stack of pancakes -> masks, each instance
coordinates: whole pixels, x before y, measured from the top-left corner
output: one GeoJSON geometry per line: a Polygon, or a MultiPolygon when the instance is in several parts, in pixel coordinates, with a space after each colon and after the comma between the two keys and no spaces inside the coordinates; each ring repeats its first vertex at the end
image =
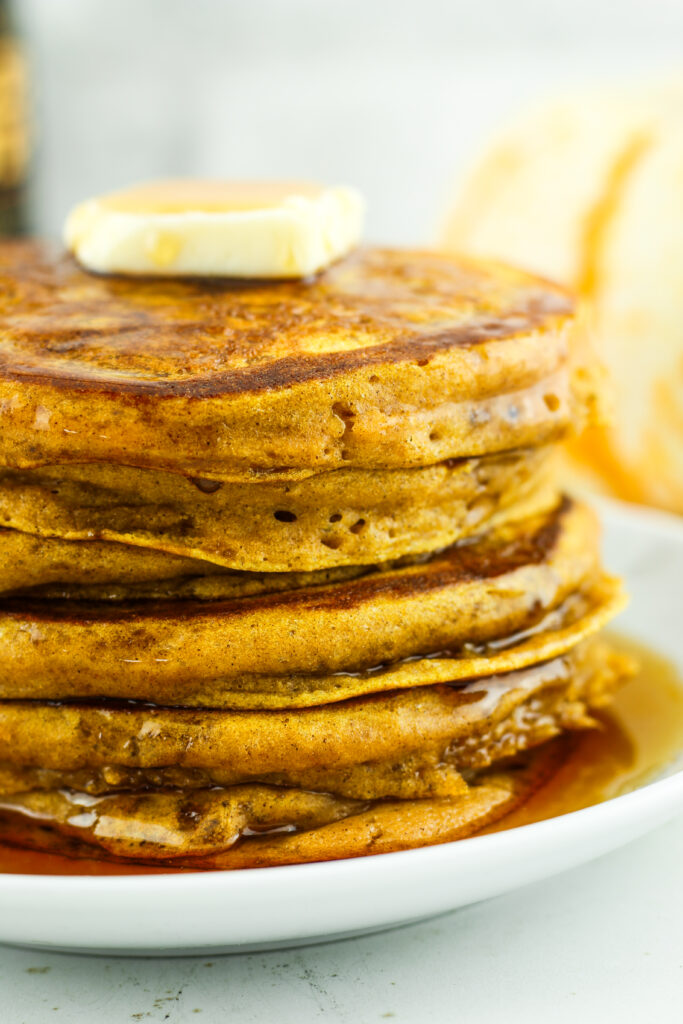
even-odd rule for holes
{"type": "Polygon", "coordinates": [[[589,509],[559,493],[552,473],[553,449],[568,430],[592,416],[596,398],[591,370],[577,354],[570,303],[561,289],[517,271],[426,252],[368,250],[355,253],[311,280],[278,283],[96,277],[43,245],[0,245],[0,835],[8,842],[65,853],[196,867],[260,866],[383,852],[450,840],[474,832],[509,811],[550,775],[568,752],[570,732],[592,725],[590,711],[606,702],[628,667],[596,633],[623,603],[619,583],[601,570],[596,519],[589,509]]]}

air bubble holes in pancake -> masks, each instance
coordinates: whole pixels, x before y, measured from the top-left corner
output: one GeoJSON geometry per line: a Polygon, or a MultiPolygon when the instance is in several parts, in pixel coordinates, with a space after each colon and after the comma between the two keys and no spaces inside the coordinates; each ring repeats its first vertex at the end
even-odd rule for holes
{"type": "Polygon", "coordinates": [[[296,522],[298,518],[296,514],[288,510],[278,510],[273,513],[274,518],[279,521],[285,523],[292,523],[296,522]]]}
{"type": "Polygon", "coordinates": [[[326,547],[332,550],[338,550],[343,545],[343,539],[337,535],[325,536],[321,537],[321,544],[326,547]]]}
{"type": "Polygon", "coordinates": [[[344,430],[341,439],[342,444],[341,457],[344,460],[348,460],[350,456],[344,445],[344,439],[353,429],[356,414],[352,409],[340,402],[335,402],[332,407],[333,412],[342,422],[344,426],[344,430]]]}

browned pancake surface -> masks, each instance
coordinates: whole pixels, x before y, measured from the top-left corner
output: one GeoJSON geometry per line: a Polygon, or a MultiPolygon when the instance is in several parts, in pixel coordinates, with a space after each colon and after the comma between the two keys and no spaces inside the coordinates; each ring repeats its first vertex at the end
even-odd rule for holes
{"type": "Polygon", "coordinates": [[[6,379],[43,380],[71,389],[112,389],[119,393],[201,397],[277,389],[308,380],[321,380],[369,363],[395,362],[528,332],[570,315],[571,307],[566,294],[558,287],[518,272],[486,269],[482,265],[437,254],[364,250],[338,263],[311,281],[261,282],[133,278],[87,274],[69,255],[53,256],[48,247],[25,243],[0,248],[0,269],[5,287],[0,306],[3,340],[0,363],[6,379]]]}
{"type": "Polygon", "coordinates": [[[84,272],[72,259],[37,243],[4,243],[0,253],[0,461],[20,468],[62,462],[113,462],[221,479],[244,479],[261,473],[298,474],[350,464],[368,467],[426,465],[450,457],[473,455],[551,440],[567,428],[578,408],[568,369],[571,304],[562,289],[518,271],[423,251],[361,250],[311,280],[292,282],[250,282],[102,277],[84,272]]]}

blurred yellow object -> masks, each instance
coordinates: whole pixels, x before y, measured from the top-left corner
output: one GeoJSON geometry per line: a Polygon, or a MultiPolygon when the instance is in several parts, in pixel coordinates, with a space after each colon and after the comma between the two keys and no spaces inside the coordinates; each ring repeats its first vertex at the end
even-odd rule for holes
{"type": "Polygon", "coordinates": [[[447,248],[502,259],[555,278],[576,289],[583,301],[598,353],[613,378],[614,414],[611,427],[592,428],[567,448],[571,471],[582,481],[622,498],[683,512],[683,78],[644,89],[600,91],[558,100],[525,115],[499,136],[462,187],[440,242],[447,248]]]}
{"type": "Polygon", "coordinates": [[[26,228],[27,184],[31,146],[30,131],[29,75],[27,62],[6,0],[0,0],[0,236],[15,236],[23,233],[26,228]]]}

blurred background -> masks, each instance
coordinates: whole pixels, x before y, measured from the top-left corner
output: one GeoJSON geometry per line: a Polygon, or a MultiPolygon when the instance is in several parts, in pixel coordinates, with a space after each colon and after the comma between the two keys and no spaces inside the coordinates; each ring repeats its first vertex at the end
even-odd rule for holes
{"type": "Polygon", "coordinates": [[[217,0],[18,0],[11,6],[30,58],[35,102],[35,150],[31,212],[36,230],[56,234],[70,205],[84,196],[151,176],[188,175],[241,177],[298,176],[356,184],[368,197],[368,236],[391,243],[432,239],[453,191],[455,176],[512,112],[540,95],[581,84],[662,72],[683,61],[683,4],[678,0],[424,0],[217,0]]]}
{"type": "Polygon", "coordinates": [[[614,397],[613,425],[594,431],[572,449],[568,466],[580,482],[628,500],[683,513],[683,3],[679,0],[407,0],[72,0],[0,0],[0,234],[28,229],[57,237],[68,208],[85,197],[153,177],[300,178],[357,185],[368,197],[368,240],[394,244],[434,244],[507,260],[556,278],[577,291],[600,357],[610,372],[614,397]]]}

